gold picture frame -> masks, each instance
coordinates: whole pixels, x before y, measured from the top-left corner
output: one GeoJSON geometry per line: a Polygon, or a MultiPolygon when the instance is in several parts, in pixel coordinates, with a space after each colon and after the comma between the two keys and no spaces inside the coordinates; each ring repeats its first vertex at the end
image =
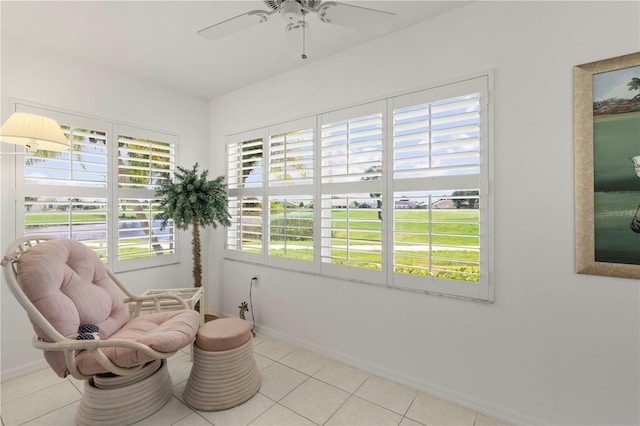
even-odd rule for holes
{"type": "Polygon", "coordinates": [[[640,228],[635,227],[640,207],[640,169],[637,164],[640,154],[640,136],[634,128],[640,128],[635,120],[640,121],[640,110],[635,111],[636,103],[640,103],[640,52],[575,66],[573,75],[574,83],[575,222],[576,273],[636,279],[640,279],[640,228]],[[637,74],[637,81],[634,76],[629,80],[629,75],[637,74]],[[624,81],[630,82],[623,88],[624,81]],[[639,95],[633,96],[636,89],[639,95]]]}

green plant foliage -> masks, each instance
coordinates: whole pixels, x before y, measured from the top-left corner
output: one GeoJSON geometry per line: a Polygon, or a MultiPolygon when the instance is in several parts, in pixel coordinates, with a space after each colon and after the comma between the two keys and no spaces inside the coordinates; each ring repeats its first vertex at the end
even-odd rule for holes
{"type": "Polygon", "coordinates": [[[207,180],[208,174],[207,169],[198,175],[198,162],[189,170],[178,166],[174,178],[155,193],[162,198],[159,208],[161,212],[155,216],[155,220],[162,220],[163,229],[171,219],[177,229],[186,230],[191,224],[192,230],[193,270],[194,286],[199,288],[202,284],[202,269],[201,256],[200,227],[212,226],[216,229],[219,224],[226,227],[231,225],[228,209],[228,198],[224,181],[224,176],[219,176],[212,181],[207,180]]]}
{"type": "Polygon", "coordinates": [[[198,175],[198,162],[190,170],[178,166],[174,178],[170,180],[168,184],[163,186],[157,191],[156,195],[163,197],[160,206],[161,213],[154,217],[158,220],[162,220],[162,226],[166,227],[169,220],[173,220],[175,226],[179,229],[185,230],[195,222],[202,227],[212,226],[217,229],[217,225],[230,226],[230,216],[228,212],[228,201],[224,179],[222,175],[213,180],[207,180],[208,174],[207,169],[198,175]]]}

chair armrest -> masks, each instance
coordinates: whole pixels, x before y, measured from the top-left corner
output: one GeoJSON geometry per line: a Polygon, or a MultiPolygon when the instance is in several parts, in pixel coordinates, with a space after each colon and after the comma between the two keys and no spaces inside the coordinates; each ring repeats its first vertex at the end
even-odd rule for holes
{"type": "Polygon", "coordinates": [[[100,349],[110,347],[116,347],[130,349],[138,351],[154,359],[163,359],[168,358],[177,352],[159,352],[143,344],[134,341],[121,339],[93,340],[79,340],[65,339],[58,342],[46,342],[34,336],[32,343],[35,348],[45,351],[64,351],[67,366],[72,376],[81,380],[85,380],[91,377],[80,373],[77,367],[75,360],[76,351],[85,350],[92,352],[98,362],[109,371],[114,374],[123,376],[136,373],[145,365],[143,364],[135,367],[125,368],[120,367],[114,364],[100,349]]]}
{"type": "Polygon", "coordinates": [[[152,295],[136,296],[134,295],[124,300],[124,303],[135,303],[135,307],[132,315],[132,318],[139,316],[142,306],[145,301],[152,301],[154,306],[155,312],[161,312],[162,308],[160,302],[162,299],[167,300],[174,300],[178,302],[184,309],[189,309],[189,306],[185,300],[179,296],[174,294],[166,293],[159,293],[152,295]]]}
{"type": "Polygon", "coordinates": [[[36,336],[33,337],[33,346],[44,351],[91,350],[108,347],[117,347],[135,350],[156,358],[166,358],[172,356],[176,351],[167,353],[157,351],[141,343],[135,341],[122,339],[90,340],[81,340],[67,339],[57,342],[47,342],[43,341],[36,336]]]}

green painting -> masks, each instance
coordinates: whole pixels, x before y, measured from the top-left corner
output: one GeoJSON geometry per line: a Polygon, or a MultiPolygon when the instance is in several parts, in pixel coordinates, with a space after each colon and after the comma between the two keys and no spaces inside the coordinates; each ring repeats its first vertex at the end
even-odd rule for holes
{"type": "Polygon", "coordinates": [[[640,75],[640,65],[611,71],[593,74],[593,145],[594,239],[595,261],[635,265],[640,265],[640,75]]]}

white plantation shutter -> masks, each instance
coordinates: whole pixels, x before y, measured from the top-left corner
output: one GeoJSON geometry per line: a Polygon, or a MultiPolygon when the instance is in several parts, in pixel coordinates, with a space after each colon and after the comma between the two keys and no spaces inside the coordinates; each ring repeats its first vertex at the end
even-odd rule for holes
{"type": "Polygon", "coordinates": [[[322,199],[321,257],[322,265],[322,271],[327,274],[378,283],[384,283],[382,252],[383,246],[382,222],[380,218],[381,210],[377,207],[377,203],[382,200],[378,197],[372,199],[367,192],[357,194],[323,194],[322,199]]]}
{"type": "Polygon", "coordinates": [[[487,97],[487,82],[485,77],[394,98],[392,102],[393,164],[393,228],[390,232],[392,237],[392,282],[399,287],[489,300],[488,283],[488,231],[490,227],[488,193],[488,167],[482,167],[488,160],[487,97]]]}
{"type": "Polygon", "coordinates": [[[479,174],[479,159],[480,144],[479,139],[480,129],[479,123],[480,95],[477,91],[461,96],[431,103],[431,163],[432,175],[461,174],[479,174]]]}
{"type": "Polygon", "coordinates": [[[452,196],[447,192],[443,193],[422,191],[413,193],[410,197],[398,193],[394,194],[394,218],[393,222],[394,264],[395,272],[409,274],[431,276],[475,282],[479,281],[479,216],[477,206],[478,195],[452,196]],[[470,207],[458,208],[462,204],[466,204],[470,207]]]}
{"type": "Polygon", "coordinates": [[[108,236],[107,219],[108,215],[106,198],[93,198],[38,196],[25,196],[24,203],[25,212],[24,217],[24,235],[44,236],[73,239],[82,242],[93,249],[104,262],[108,260],[107,244],[108,236]]]}
{"type": "Polygon", "coordinates": [[[473,93],[460,97],[393,110],[394,130],[394,179],[400,179],[425,176],[440,176],[450,174],[477,174],[479,170],[479,93],[473,93]]]}
{"type": "Polygon", "coordinates": [[[263,147],[264,141],[262,137],[228,144],[228,189],[253,188],[258,188],[262,187],[263,181],[262,175],[263,171],[263,147]]]}
{"type": "Polygon", "coordinates": [[[231,216],[231,225],[228,229],[227,242],[227,248],[230,250],[240,251],[248,253],[262,253],[262,237],[263,233],[262,218],[262,197],[247,197],[239,198],[234,196],[230,196],[228,209],[231,216]]]}
{"type": "Polygon", "coordinates": [[[117,272],[127,270],[164,265],[178,261],[176,236],[171,222],[164,230],[154,217],[158,214],[156,190],[171,178],[175,161],[177,136],[19,103],[15,103],[16,110],[47,116],[55,119],[71,142],[71,150],[62,152],[38,151],[25,157],[22,173],[23,214],[19,216],[18,229],[23,228],[25,234],[47,235],[59,238],[71,238],[82,242],[91,248],[117,272]]]}
{"type": "Polygon", "coordinates": [[[60,124],[64,134],[72,143],[69,151],[53,151],[39,150],[32,154],[25,155],[22,169],[23,177],[23,214],[20,218],[18,229],[23,229],[24,235],[44,235],[59,238],[70,238],[83,242],[94,250],[104,262],[109,261],[108,226],[109,213],[107,208],[108,192],[108,158],[110,146],[108,141],[110,124],[99,120],[76,117],[71,115],[18,103],[15,111],[44,115],[53,118],[60,124]]]}
{"type": "Polygon", "coordinates": [[[117,171],[117,189],[118,255],[115,261],[115,269],[119,271],[139,268],[141,265],[154,266],[177,261],[176,235],[172,220],[163,229],[161,221],[154,218],[159,213],[158,206],[160,201],[155,192],[171,180],[175,166],[175,154],[177,138],[172,135],[117,124],[114,128],[114,134],[117,139],[117,162],[114,166],[117,171]]]}
{"type": "Polygon", "coordinates": [[[170,180],[174,169],[175,145],[169,142],[139,138],[128,135],[118,134],[118,188],[129,188],[144,189],[156,191],[170,180]]]}
{"type": "Polygon", "coordinates": [[[382,222],[381,218],[383,170],[383,112],[386,108],[384,102],[376,102],[325,114],[321,118],[322,139],[321,144],[321,211],[320,238],[322,273],[379,283],[384,283],[382,249],[382,222]]]}
{"type": "Polygon", "coordinates": [[[393,98],[393,160],[394,180],[424,177],[461,175],[466,174],[480,174],[480,86],[475,80],[414,93],[404,96],[393,98]]]}
{"type": "Polygon", "coordinates": [[[379,102],[322,115],[321,167],[322,179],[323,184],[347,182],[357,182],[367,178],[372,178],[380,175],[380,170],[375,168],[382,165],[383,144],[382,115],[385,105],[379,102]]]}
{"type": "Polygon", "coordinates": [[[314,225],[314,210],[313,206],[315,154],[315,119],[310,118],[283,123],[268,128],[269,142],[268,162],[269,166],[268,182],[269,208],[266,212],[268,221],[268,252],[267,263],[272,266],[285,267],[290,269],[309,270],[309,262],[313,261],[314,245],[313,235],[314,225]]]}
{"type": "Polygon", "coordinates": [[[226,252],[228,257],[252,261],[264,262],[274,266],[281,266],[293,269],[303,268],[309,270],[308,262],[313,260],[313,237],[314,215],[313,200],[315,156],[315,120],[305,119],[275,125],[260,131],[251,131],[227,137],[229,211],[231,216],[231,226],[227,228],[226,252]]]}
{"type": "Polygon", "coordinates": [[[491,74],[338,110],[228,137],[230,204],[233,226],[228,229],[227,256],[272,266],[392,287],[480,300],[492,300],[493,296],[489,275],[491,270],[492,198],[489,192],[490,166],[490,114],[489,91],[491,74]]]}
{"type": "Polygon", "coordinates": [[[293,196],[275,196],[270,198],[269,223],[269,255],[284,258],[309,261],[313,261],[313,236],[314,224],[313,207],[309,205],[311,199],[307,196],[293,196]]]}
{"type": "Polygon", "coordinates": [[[312,127],[271,135],[269,139],[270,143],[269,164],[269,176],[268,180],[269,186],[289,186],[310,185],[313,183],[314,169],[314,132],[312,127]]]}
{"type": "Polygon", "coordinates": [[[49,151],[41,150],[26,156],[24,172],[26,184],[38,184],[101,188],[107,188],[107,144],[105,131],[78,128],[62,124],[61,127],[65,136],[72,141],[70,151],[49,151]]]}
{"type": "Polygon", "coordinates": [[[226,250],[238,251],[242,251],[242,244],[240,224],[241,224],[241,211],[239,197],[232,196],[228,196],[228,211],[230,215],[230,225],[227,229],[226,246],[226,250]]]}
{"type": "Polygon", "coordinates": [[[118,260],[122,261],[143,258],[153,255],[169,255],[174,254],[176,250],[175,231],[173,226],[167,225],[163,230],[161,221],[153,219],[159,212],[159,199],[119,199],[119,209],[122,213],[118,218],[118,243],[119,251],[118,260]]]}
{"type": "Polygon", "coordinates": [[[253,131],[227,137],[227,165],[228,209],[231,216],[231,224],[227,229],[227,240],[226,244],[227,254],[231,257],[254,261],[262,261],[264,252],[263,243],[264,228],[263,223],[263,190],[265,173],[264,168],[265,140],[264,131],[253,131]]]}

